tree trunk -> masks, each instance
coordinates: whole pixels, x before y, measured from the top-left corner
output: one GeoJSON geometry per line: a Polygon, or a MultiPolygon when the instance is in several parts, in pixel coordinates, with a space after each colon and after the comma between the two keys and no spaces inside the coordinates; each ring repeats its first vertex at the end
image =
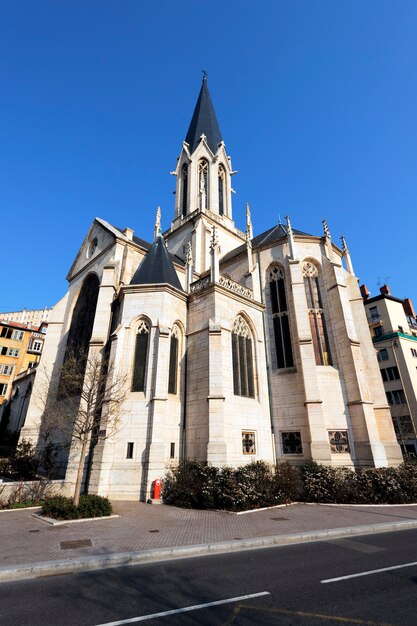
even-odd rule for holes
{"type": "Polygon", "coordinates": [[[82,442],[79,464],[78,468],[73,501],[75,506],[78,506],[80,497],[81,487],[84,470],[86,452],[87,450],[88,438],[87,440],[87,436],[82,442]]]}

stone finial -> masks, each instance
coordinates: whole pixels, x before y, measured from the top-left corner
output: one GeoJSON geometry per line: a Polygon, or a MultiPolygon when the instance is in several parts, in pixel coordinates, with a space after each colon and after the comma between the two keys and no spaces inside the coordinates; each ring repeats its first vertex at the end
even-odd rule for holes
{"type": "Polygon", "coordinates": [[[190,286],[193,280],[193,261],[192,248],[192,244],[191,240],[187,243],[186,252],[186,284],[187,292],[190,293],[190,286]]]}
{"type": "Polygon", "coordinates": [[[349,250],[347,245],[345,236],[342,235],[341,238],[343,255],[345,259],[346,264],[346,268],[349,273],[355,276],[352,263],[349,250]]]}
{"type": "Polygon", "coordinates": [[[192,244],[191,240],[187,243],[186,250],[186,263],[188,264],[192,264],[193,260],[192,251],[192,244]]]}
{"type": "Polygon", "coordinates": [[[248,202],[246,205],[246,241],[249,242],[253,239],[253,227],[251,217],[250,206],[248,202]]]}
{"type": "Polygon", "coordinates": [[[161,223],[161,208],[158,206],[156,213],[156,217],[154,229],[154,240],[156,240],[161,234],[162,236],[161,223]]]}
{"type": "Polygon", "coordinates": [[[250,207],[249,203],[246,203],[246,221],[248,224],[251,220],[251,216],[250,207]]]}
{"type": "Polygon", "coordinates": [[[210,250],[215,250],[219,248],[219,243],[217,229],[215,225],[214,226],[213,224],[212,229],[210,244],[210,250]]]}
{"type": "Polygon", "coordinates": [[[213,224],[210,244],[211,266],[211,282],[217,283],[219,280],[219,256],[220,248],[218,239],[217,228],[213,224]]]}
{"type": "Polygon", "coordinates": [[[334,253],[332,244],[330,231],[326,219],[323,219],[322,222],[324,230],[325,242],[325,246],[327,253],[327,257],[332,263],[334,260],[334,253]]]}
{"type": "Polygon", "coordinates": [[[286,215],[285,218],[286,219],[287,231],[288,240],[290,251],[290,255],[292,259],[295,259],[295,244],[293,232],[289,215],[286,215]]]}

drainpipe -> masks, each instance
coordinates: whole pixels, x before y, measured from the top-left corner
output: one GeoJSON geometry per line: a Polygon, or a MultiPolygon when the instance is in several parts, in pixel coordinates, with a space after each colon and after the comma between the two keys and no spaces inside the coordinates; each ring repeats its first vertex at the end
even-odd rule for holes
{"type": "Polygon", "coordinates": [[[188,365],[188,339],[189,317],[189,300],[187,295],[186,314],[186,324],[185,343],[184,366],[184,372],[183,401],[182,424],[182,437],[180,453],[180,460],[185,459],[186,443],[186,428],[187,406],[187,387],[188,365]]]}
{"type": "MultiPolygon", "coordinates": [[[[273,419],[272,400],[272,396],[270,374],[270,369],[268,360],[268,356],[266,334],[265,309],[262,313],[263,329],[264,342],[265,350],[265,354],[267,373],[267,379],[268,395],[270,415],[271,433],[273,456],[274,464],[276,464],[276,456],[275,441],[273,419]]],[[[258,270],[260,290],[261,303],[264,304],[263,291],[262,287],[262,283],[261,276],[262,278],[260,259],[259,250],[255,253],[257,254],[258,270]]]]}

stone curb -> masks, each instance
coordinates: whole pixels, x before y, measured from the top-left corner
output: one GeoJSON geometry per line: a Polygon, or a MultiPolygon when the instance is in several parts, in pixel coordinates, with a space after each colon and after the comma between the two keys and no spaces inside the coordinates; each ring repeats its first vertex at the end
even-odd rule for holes
{"type": "Polygon", "coordinates": [[[411,529],[417,528],[417,520],[412,521],[386,523],[313,531],[302,533],[227,541],[207,544],[201,544],[132,552],[90,556],[72,560],[64,560],[22,564],[21,565],[0,567],[0,583],[35,578],[98,570],[123,566],[144,564],[154,562],[224,553],[235,551],[254,549],[331,539],[411,529]]]}
{"type": "Polygon", "coordinates": [[[86,522],[92,522],[112,519],[120,517],[118,514],[112,514],[109,516],[105,516],[90,518],[84,518],[65,520],[56,520],[56,519],[41,515],[36,513],[32,513],[31,516],[34,517],[40,521],[53,526],[67,525],[70,524],[86,522]]]}

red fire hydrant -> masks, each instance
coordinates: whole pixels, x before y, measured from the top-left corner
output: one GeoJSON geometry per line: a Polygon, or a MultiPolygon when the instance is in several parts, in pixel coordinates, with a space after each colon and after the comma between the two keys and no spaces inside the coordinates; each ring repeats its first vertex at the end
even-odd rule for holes
{"type": "Polygon", "coordinates": [[[158,500],[161,498],[161,493],[162,481],[159,479],[157,479],[153,481],[153,499],[158,500]]]}

